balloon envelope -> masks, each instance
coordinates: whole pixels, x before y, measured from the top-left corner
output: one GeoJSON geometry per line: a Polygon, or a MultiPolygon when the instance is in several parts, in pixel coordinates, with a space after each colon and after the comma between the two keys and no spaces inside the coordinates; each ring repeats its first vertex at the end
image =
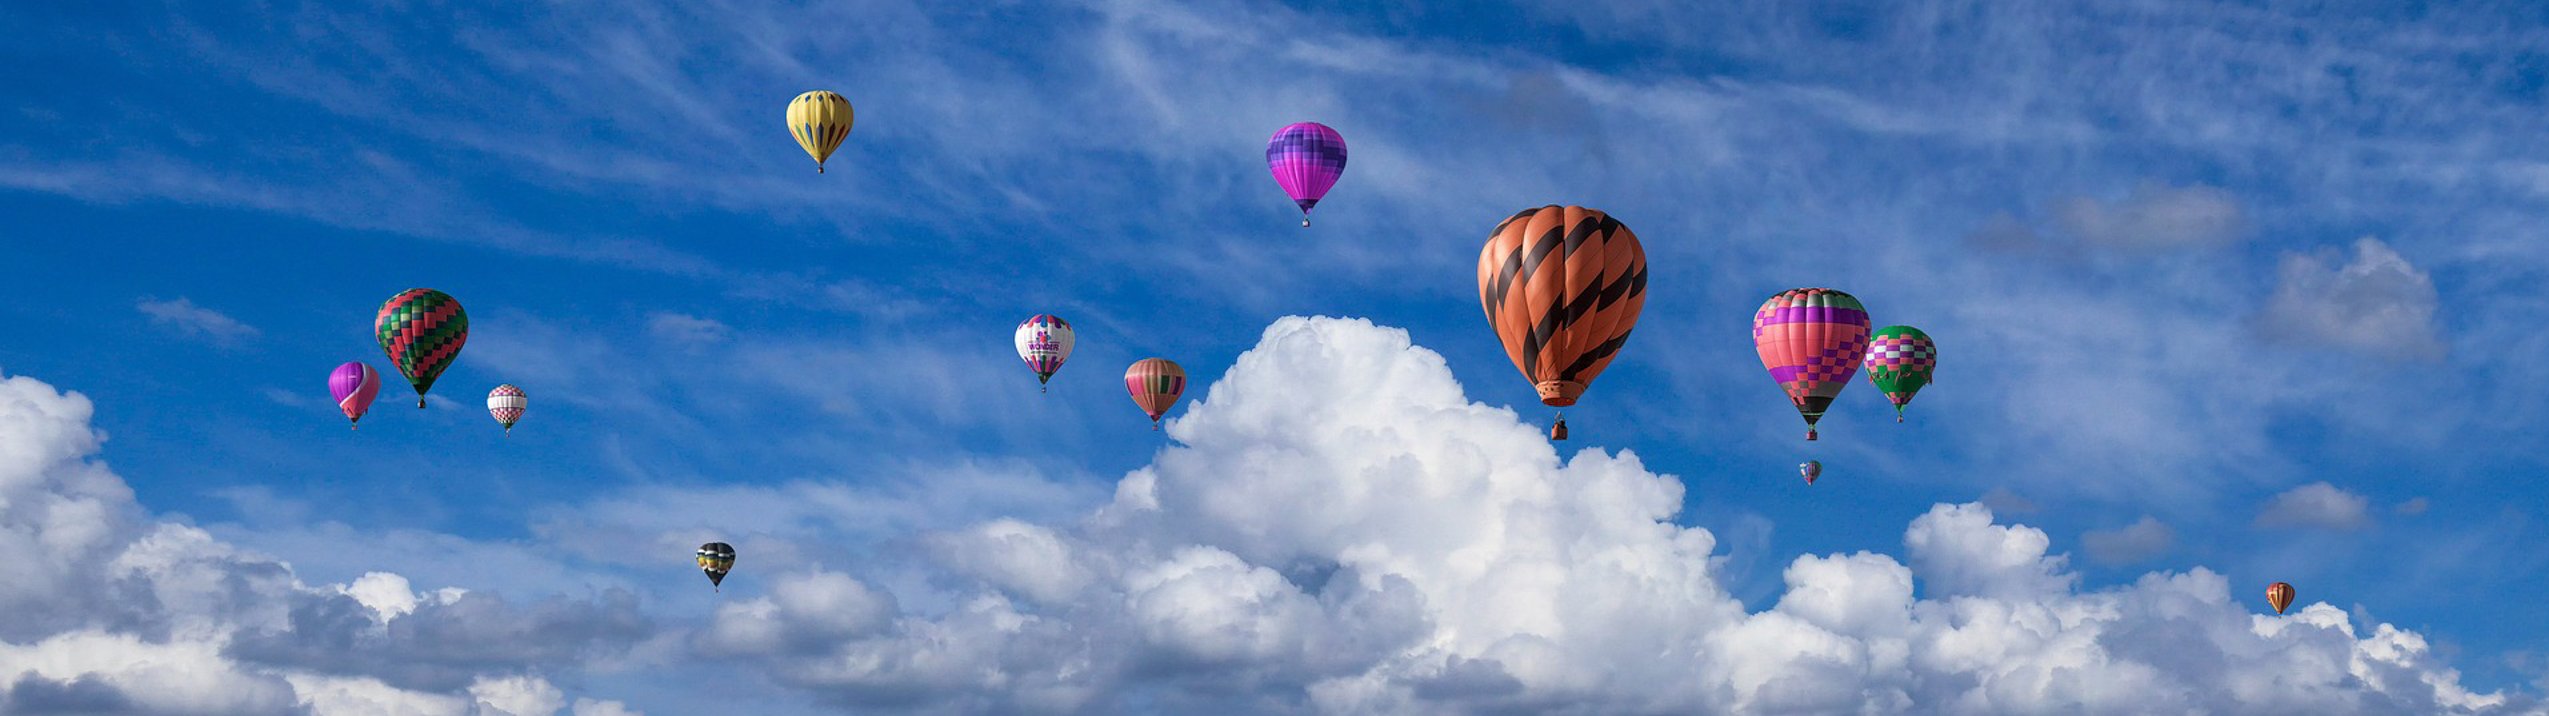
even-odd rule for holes
{"type": "Polygon", "coordinates": [[[792,100],[787,110],[786,119],[791,134],[805,151],[818,162],[818,173],[822,173],[824,163],[845,139],[853,124],[854,114],[850,102],[835,92],[818,90],[803,93],[792,100]]]}
{"type": "Polygon", "coordinates": [[[2267,588],[2267,598],[2269,603],[2275,610],[2278,615],[2283,614],[2296,596],[2296,590],[2286,582],[2275,582],[2267,588]]]}
{"type": "Polygon", "coordinates": [[[454,361],[467,340],[468,324],[466,313],[455,299],[439,291],[423,288],[414,288],[400,293],[382,304],[376,317],[376,338],[392,363],[411,384],[417,394],[419,409],[425,406],[424,397],[440,374],[454,361]]]}
{"type": "Polygon", "coordinates": [[[1787,394],[1808,426],[1807,440],[1817,439],[1816,425],[1832,401],[1856,373],[1867,348],[1870,322],[1865,308],[1848,293],[1823,288],[1799,288],[1775,294],[1757,310],[1752,329],[1760,361],[1787,394]]]}
{"type": "Polygon", "coordinates": [[[1554,205],[1520,211],[1496,226],[1481,253],[1477,272],[1483,308],[1511,360],[1535,388],[1546,406],[1572,406],[1591,381],[1605,369],[1624,345],[1642,310],[1647,271],[1641,243],[1627,227],[1597,209],[1554,205]]]}
{"type": "Polygon", "coordinates": [[[1339,133],[1324,125],[1312,121],[1287,125],[1271,137],[1266,152],[1270,172],[1304,214],[1303,226],[1309,226],[1307,215],[1340,178],[1347,162],[1346,144],[1339,133]]]}
{"type": "Polygon", "coordinates": [[[1801,475],[1807,484],[1812,485],[1823,471],[1819,461],[1809,461],[1799,466],[1801,475]]]}
{"type": "Polygon", "coordinates": [[[1054,315],[1040,314],[1023,321],[1015,330],[1013,338],[1019,356],[1037,376],[1040,384],[1046,383],[1068,358],[1075,347],[1075,332],[1068,322],[1054,315]]]}
{"type": "Polygon", "coordinates": [[[1884,394],[1893,405],[1901,422],[1903,409],[1921,388],[1930,383],[1935,370],[1937,353],[1933,339],[1919,329],[1909,326],[1896,325],[1878,329],[1871,335],[1864,364],[1871,383],[1884,394]]]}
{"type": "Polygon", "coordinates": [[[1156,424],[1168,411],[1182,393],[1186,380],[1186,375],[1181,366],[1172,361],[1155,357],[1141,360],[1130,366],[1125,374],[1125,382],[1132,399],[1156,424]]]}
{"type": "Polygon", "coordinates": [[[380,389],[380,374],[361,361],[343,363],[333,371],[329,380],[330,391],[341,410],[349,419],[350,424],[358,423],[376,397],[380,389]]]}
{"type": "Polygon", "coordinates": [[[735,560],[735,551],[729,544],[721,542],[711,542],[703,545],[697,550],[696,559],[698,566],[712,580],[712,586],[721,586],[722,578],[730,571],[735,560]]]}
{"type": "Polygon", "coordinates": [[[520,419],[527,407],[527,397],[522,390],[512,384],[503,384],[492,390],[487,397],[487,407],[494,419],[509,433],[510,428],[520,419]]]}

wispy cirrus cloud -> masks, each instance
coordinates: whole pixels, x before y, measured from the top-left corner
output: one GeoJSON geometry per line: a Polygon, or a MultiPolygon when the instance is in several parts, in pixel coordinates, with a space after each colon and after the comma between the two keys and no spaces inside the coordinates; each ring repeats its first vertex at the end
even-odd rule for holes
{"type": "Polygon", "coordinates": [[[136,309],[150,318],[153,324],[187,336],[205,338],[222,345],[232,345],[261,334],[258,329],[223,313],[196,305],[188,298],[180,297],[173,300],[160,300],[145,298],[137,302],[136,309]]]}
{"type": "Polygon", "coordinates": [[[695,347],[718,343],[729,337],[733,331],[726,324],[712,319],[678,313],[663,312],[654,314],[648,318],[648,329],[657,338],[681,345],[695,347]]]}

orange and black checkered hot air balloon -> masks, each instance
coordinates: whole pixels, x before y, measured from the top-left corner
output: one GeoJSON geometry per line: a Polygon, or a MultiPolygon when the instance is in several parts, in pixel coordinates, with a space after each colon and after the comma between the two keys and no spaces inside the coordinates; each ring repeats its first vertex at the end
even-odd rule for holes
{"type": "MultiPolygon", "coordinates": [[[[1552,205],[1521,211],[1497,225],[1481,252],[1478,273],[1482,303],[1487,317],[1517,368],[1532,382],[1545,405],[1570,407],[1619,352],[1640,315],[1647,278],[1646,262],[1640,242],[1628,228],[1602,211],[1581,207],[1552,205]]],[[[1552,428],[1551,439],[1564,440],[1566,432],[1562,414],[1552,428]]]]}

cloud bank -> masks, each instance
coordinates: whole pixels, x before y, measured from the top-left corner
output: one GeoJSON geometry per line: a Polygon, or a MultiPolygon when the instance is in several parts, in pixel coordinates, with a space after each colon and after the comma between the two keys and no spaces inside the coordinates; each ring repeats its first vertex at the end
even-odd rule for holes
{"type": "Polygon", "coordinates": [[[1283,318],[1166,431],[1174,443],[1121,482],[1111,503],[1067,525],[995,520],[925,538],[947,607],[918,609],[855,570],[810,569],[777,576],[767,596],[725,604],[692,645],[701,655],[742,661],[839,706],[927,712],[1506,713],[2542,713],[2521,695],[2470,693],[2419,635],[2384,624],[2360,627],[2342,609],[2311,602],[2280,618],[2266,613],[2251,589],[2204,568],[2150,574],[2127,586],[2087,591],[2041,529],[1997,523],[1982,504],[1935,505],[1904,532],[1905,558],[1869,552],[1798,556],[1785,571],[1786,590],[1767,611],[1749,612],[1717,582],[1712,533],[1671,523],[1686,497],[1681,481],[1648,471],[1633,454],[1586,449],[1564,458],[1512,411],[1469,402],[1438,354],[1412,345],[1406,333],[1357,320],[1283,318]]]}
{"type": "MultiPolygon", "coordinates": [[[[620,652],[653,629],[625,591],[587,600],[552,599],[528,605],[455,589],[415,595],[403,579],[387,573],[331,588],[302,585],[287,565],[218,541],[201,529],[145,516],[128,485],[93,458],[104,438],[88,425],[93,407],[85,397],[18,375],[0,378],[0,552],[12,555],[9,578],[0,582],[0,684],[0,713],[237,714],[417,714],[547,716],[569,706],[562,693],[537,673],[571,669],[588,659],[620,652]]],[[[619,703],[579,700],[579,713],[610,713],[619,703]]]]}

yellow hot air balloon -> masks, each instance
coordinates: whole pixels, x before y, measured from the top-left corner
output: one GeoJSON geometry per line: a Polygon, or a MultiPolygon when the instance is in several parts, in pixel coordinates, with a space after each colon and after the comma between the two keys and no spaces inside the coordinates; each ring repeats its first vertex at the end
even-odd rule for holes
{"type": "Polygon", "coordinates": [[[791,133],[804,150],[818,162],[818,174],[824,171],[823,164],[845,139],[853,124],[853,111],[850,103],[840,93],[818,90],[807,92],[796,97],[790,104],[787,111],[787,124],[791,133]]]}

